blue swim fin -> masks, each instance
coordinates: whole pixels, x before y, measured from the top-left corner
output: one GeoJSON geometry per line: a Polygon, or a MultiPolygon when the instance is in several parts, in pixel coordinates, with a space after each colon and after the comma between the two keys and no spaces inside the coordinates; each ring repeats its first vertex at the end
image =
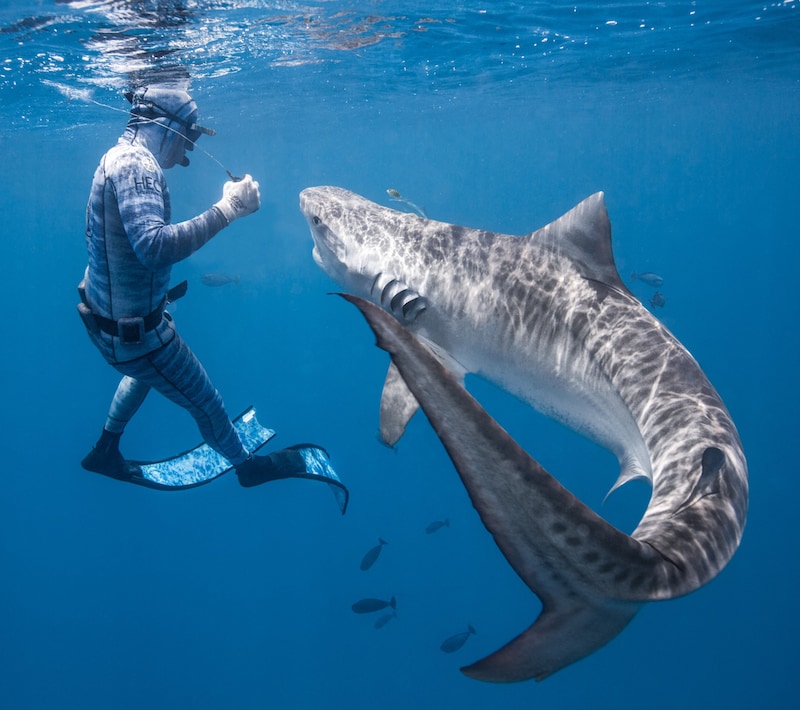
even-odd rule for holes
{"type": "Polygon", "coordinates": [[[251,487],[272,481],[289,478],[302,478],[322,481],[329,484],[342,514],[345,514],[349,499],[349,492],[339,478],[331,464],[326,450],[313,444],[299,444],[262,456],[255,456],[235,469],[241,486],[251,487]]]}
{"type": "MultiPolygon", "coordinates": [[[[84,468],[124,481],[161,490],[181,490],[206,484],[234,468],[227,459],[204,443],[173,457],[156,461],[126,461],[117,453],[120,466],[87,466],[86,462],[91,456],[84,459],[84,468]]],[[[300,444],[261,456],[254,456],[247,462],[236,469],[241,485],[248,487],[259,485],[270,481],[288,478],[303,478],[322,481],[329,484],[342,514],[346,513],[349,497],[349,492],[337,475],[330,462],[328,454],[323,448],[312,444],[300,444]]],[[[232,421],[245,447],[253,453],[275,436],[275,431],[264,427],[257,421],[254,407],[249,407],[232,421]]]]}
{"type": "MultiPolygon", "coordinates": [[[[229,461],[204,443],[190,450],[164,460],[143,462],[138,460],[129,462],[139,467],[139,473],[132,476],[130,482],[149,487],[164,490],[180,490],[206,484],[230,470],[232,466],[229,461]]],[[[249,407],[232,422],[246,449],[253,451],[261,447],[275,436],[275,431],[261,426],[256,417],[254,407],[249,407]]]]}

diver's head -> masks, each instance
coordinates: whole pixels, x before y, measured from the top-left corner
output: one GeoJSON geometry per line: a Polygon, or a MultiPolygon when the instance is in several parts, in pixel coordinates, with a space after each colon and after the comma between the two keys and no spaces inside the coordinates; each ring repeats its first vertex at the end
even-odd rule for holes
{"type": "Polygon", "coordinates": [[[190,162],[185,152],[193,149],[194,145],[202,134],[214,135],[214,131],[199,125],[196,121],[198,112],[196,103],[185,90],[169,87],[149,86],[140,88],[125,94],[131,105],[131,118],[128,124],[128,130],[132,132],[135,139],[142,139],[164,169],[177,165],[187,166],[190,162]]]}

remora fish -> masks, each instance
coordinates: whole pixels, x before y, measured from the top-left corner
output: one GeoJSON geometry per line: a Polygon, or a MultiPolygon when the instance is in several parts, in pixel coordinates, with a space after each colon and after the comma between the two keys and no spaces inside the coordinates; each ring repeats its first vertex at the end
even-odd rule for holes
{"type": "Polygon", "coordinates": [[[748,496],[747,468],[739,437],[724,404],[692,356],[633,296],[622,283],[613,260],[609,224],[602,193],[592,195],[552,224],[521,238],[432,221],[384,208],[339,187],[318,187],[301,192],[301,207],[311,227],[316,262],[346,290],[365,298],[345,296],[359,307],[392,360],[382,398],[381,429],[387,442],[396,443],[419,402],[450,455],[483,522],[514,569],[542,601],[542,612],[534,624],[504,647],[463,670],[468,676],[489,681],[539,680],[593,652],[619,634],[645,602],[670,599],[694,591],[715,577],[738,548],[745,522],[748,496]],[[635,478],[648,478],[654,491],[642,519],[630,537],[613,527],[568,492],[534,460],[471,397],[459,382],[466,371],[477,372],[616,453],[622,469],[615,487],[635,478]]]}

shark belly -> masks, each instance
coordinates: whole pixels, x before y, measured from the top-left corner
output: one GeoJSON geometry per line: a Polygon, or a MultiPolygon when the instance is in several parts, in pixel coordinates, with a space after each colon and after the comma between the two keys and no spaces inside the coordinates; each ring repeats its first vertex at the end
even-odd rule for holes
{"type": "MultiPolygon", "coordinates": [[[[434,305],[410,328],[427,343],[432,342],[451,354],[461,370],[479,375],[525,402],[544,415],[550,417],[612,452],[619,461],[621,472],[611,491],[631,480],[642,478],[652,483],[652,467],[649,453],[638,422],[601,358],[586,346],[587,327],[598,315],[596,290],[574,273],[573,280],[560,284],[561,294],[550,285],[527,284],[526,295],[533,289],[547,292],[524,303],[517,302],[521,289],[504,289],[485,296],[471,307],[461,306],[458,319],[438,313],[434,305]]],[[[469,294],[447,284],[431,303],[470,302],[469,294]]],[[[541,265],[544,270],[564,270],[564,266],[546,261],[541,265]]],[[[601,341],[614,340],[617,336],[611,331],[602,335],[601,341]]]]}

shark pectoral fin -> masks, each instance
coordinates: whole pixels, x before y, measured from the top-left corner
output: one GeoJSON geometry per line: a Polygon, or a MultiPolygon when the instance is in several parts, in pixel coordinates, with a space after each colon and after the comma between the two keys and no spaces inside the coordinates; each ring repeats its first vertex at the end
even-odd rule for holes
{"type": "Polygon", "coordinates": [[[652,483],[652,476],[634,457],[630,456],[621,461],[621,471],[619,476],[614,484],[603,499],[604,503],[613,492],[630,481],[642,479],[652,483]]]}
{"type": "Polygon", "coordinates": [[[580,604],[581,600],[577,599],[569,603],[559,600],[556,608],[544,609],[534,624],[503,647],[485,658],[461,669],[464,674],[474,679],[491,682],[515,682],[533,678],[540,681],[567,665],[577,661],[605,645],[623,630],[640,608],[640,604],[612,602],[598,606],[595,599],[592,604],[580,604]]]}
{"type": "MultiPolygon", "coordinates": [[[[389,366],[381,398],[380,409],[380,437],[382,442],[392,448],[403,435],[410,420],[419,408],[419,404],[409,389],[393,362],[389,366]]],[[[431,341],[417,336],[418,340],[429,350],[444,367],[463,383],[465,372],[465,368],[448,353],[431,341]]]]}
{"type": "Polygon", "coordinates": [[[411,418],[418,409],[419,405],[394,364],[390,363],[381,398],[380,409],[380,438],[386,445],[393,447],[402,436],[411,418]]]}

